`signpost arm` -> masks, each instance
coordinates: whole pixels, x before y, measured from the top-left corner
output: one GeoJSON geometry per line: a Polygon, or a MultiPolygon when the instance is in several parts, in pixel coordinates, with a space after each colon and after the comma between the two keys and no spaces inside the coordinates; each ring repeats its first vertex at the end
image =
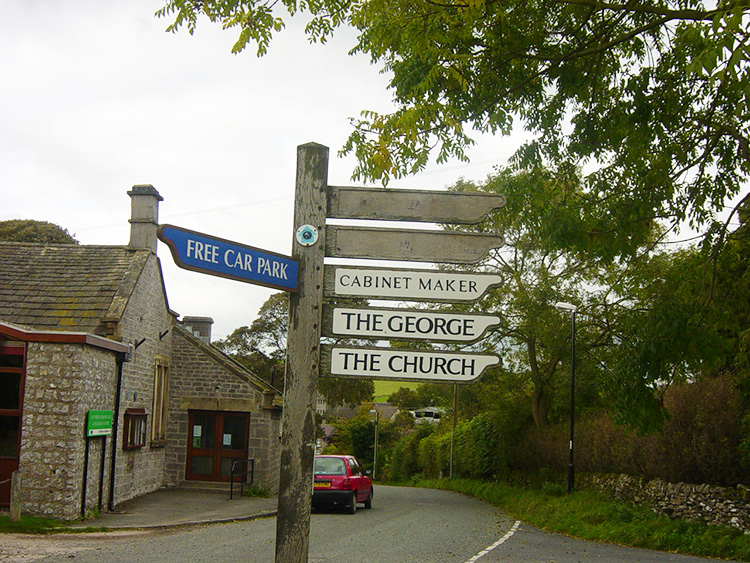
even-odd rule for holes
{"type": "Polygon", "coordinates": [[[294,222],[295,232],[305,225],[312,225],[319,234],[319,242],[304,245],[295,239],[292,256],[299,264],[298,293],[290,295],[289,321],[284,398],[280,484],[277,521],[275,563],[307,563],[308,557],[315,433],[314,404],[319,368],[325,227],[327,193],[328,148],[317,143],[298,146],[294,222]]]}

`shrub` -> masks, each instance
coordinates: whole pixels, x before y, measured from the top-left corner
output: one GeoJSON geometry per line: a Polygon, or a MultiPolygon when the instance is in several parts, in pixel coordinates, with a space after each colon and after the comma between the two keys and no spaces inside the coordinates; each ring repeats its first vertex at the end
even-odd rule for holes
{"type": "Polygon", "coordinates": [[[675,387],[665,396],[665,405],[672,418],[665,424],[661,446],[661,458],[662,468],[649,468],[650,472],[671,481],[684,481],[694,483],[710,483],[729,487],[747,479],[747,471],[743,471],[739,448],[742,437],[742,409],[739,393],[729,380],[721,378],[713,378],[692,384],[675,387]]]}
{"type": "MultiPolygon", "coordinates": [[[[708,379],[701,382],[674,386],[665,394],[664,405],[669,417],[660,432],[644,435],[615,424],[607,413],[600,413],[576,422],[574,447],[575,465],[577,471],[603,473],[623,473],[651,479],[659,478],[672,482],[704,483],[725,486],[747,483],[747,471],[741,460],[742,410],[739,394],[730,381],[723,379],[708,379]]],[[[522,437],[517,459],[518,468],[528,473],[535,473],[544,468],[563,473],[567,465],[569,431],[567,423],[553,427],[529,429],[522,437]]]]}
{"type": "MultiPolygon", "coordinates": [[[[743,422],[743,406],[738,388],[728,379],[707,379],[701,382],[674,386],[665,394],[664,405],[669,416],[661,432],[644,435],[615,424],[610,416],[603,412],[591,414],[584,420],[576,420],[574,457],[576,472],[624,473],[649,479],[658,478],[673,482],[703,483],[724,486],[750,484],[742,456],[743,422]]],[[[449,475],[451,440],[454,452],[453,476],[457,478],[510,480],[521,473],[526,483],[562,482],[567,471],[569,450],[569,427],[567,422],[544,428],[531,427],[528,417],[509,408],[481,414],[457,425],[454,437],[448,427],[421,425],[395,445],[387,469],[388,478],[398,481],[421,475],[430,479],[449,475]]]]}
{"type": "Polygon", "coordinates": [[[422,473],[422,468],[419,462],[419,445],[421,440],[434,432],[432,425],[426,424],[422,424],[417,426],[411,434],[405,436],[398,440],[394,446],[390,462],[386,466],[386,476],[388,480],[397,481],[405,481],[422,473]]]}

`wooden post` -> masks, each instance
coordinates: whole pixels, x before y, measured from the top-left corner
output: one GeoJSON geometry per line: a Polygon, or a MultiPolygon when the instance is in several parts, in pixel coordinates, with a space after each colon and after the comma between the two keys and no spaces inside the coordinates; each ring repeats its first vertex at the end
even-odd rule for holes
{"type": "Polygon", "coordinates": [[[11,478],[10,509],[10,522],[19,522],[21,512],[20,508],[21,502],[21,472],[17,470],[12,473],[11,478]]]}
{"type": "Polygon", "coordinates": [[[285,382],[280,477],[276,538],[275,563],[307,563],[308,557],[315,436],[314,404],[319,366],[324,253],[325,249],[325,220],[327,205],[328,148],[316,143],[298,146],[294,222],[295,233],[306,224],[317,229],[319,239],[313,244],[303,245],[295,236],[292,257],[299,261],[299,293],[290,294],[289,321],[285,382]]]}

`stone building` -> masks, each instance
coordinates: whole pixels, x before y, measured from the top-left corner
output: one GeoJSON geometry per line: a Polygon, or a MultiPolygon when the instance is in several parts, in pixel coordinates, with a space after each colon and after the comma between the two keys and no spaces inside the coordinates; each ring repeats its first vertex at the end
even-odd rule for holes
{"type": "Polygon", "coordinates": [[[22,475],[21,504],[22,512],[72,519],[96,509],[111,508],[128,499],[188,480],[227,481],[232,466],[254,465],[255,483],[273,491],[278,486],[280,397],[277,391],[210,345],[210,318],[188,317],[181,322],[168,304],[160,263],[156,253],[159,194],[152,186],[135,186],[129,193],[132,205],[130,243],[126,246],[80,246],[0,242],[0,506],[10,504],[10,474],[18,469],[22,475]],[[93,423],[94,418],[112,415],[112,424],[93,423]]]}

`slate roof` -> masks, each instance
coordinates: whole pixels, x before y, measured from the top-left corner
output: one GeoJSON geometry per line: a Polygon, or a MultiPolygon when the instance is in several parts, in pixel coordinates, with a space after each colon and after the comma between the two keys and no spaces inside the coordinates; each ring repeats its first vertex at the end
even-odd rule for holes
{"type": "Polygon", "coordinates": [[[392,420],[400,411],[398,406],[387,403],[374,403],[373,406],[378,412],[380,417],[388,420],[392,420]]]}
{"type": "Polygon", "coordinates": [[[105,335],[104,319],[119,320],[150,253],[147,249],[134,250],[123,246],[88,246],[64,244],[53,245],[26,243],[0,242],[0,320],[35,329],[86,332],[99,335],[105,335]]]}

